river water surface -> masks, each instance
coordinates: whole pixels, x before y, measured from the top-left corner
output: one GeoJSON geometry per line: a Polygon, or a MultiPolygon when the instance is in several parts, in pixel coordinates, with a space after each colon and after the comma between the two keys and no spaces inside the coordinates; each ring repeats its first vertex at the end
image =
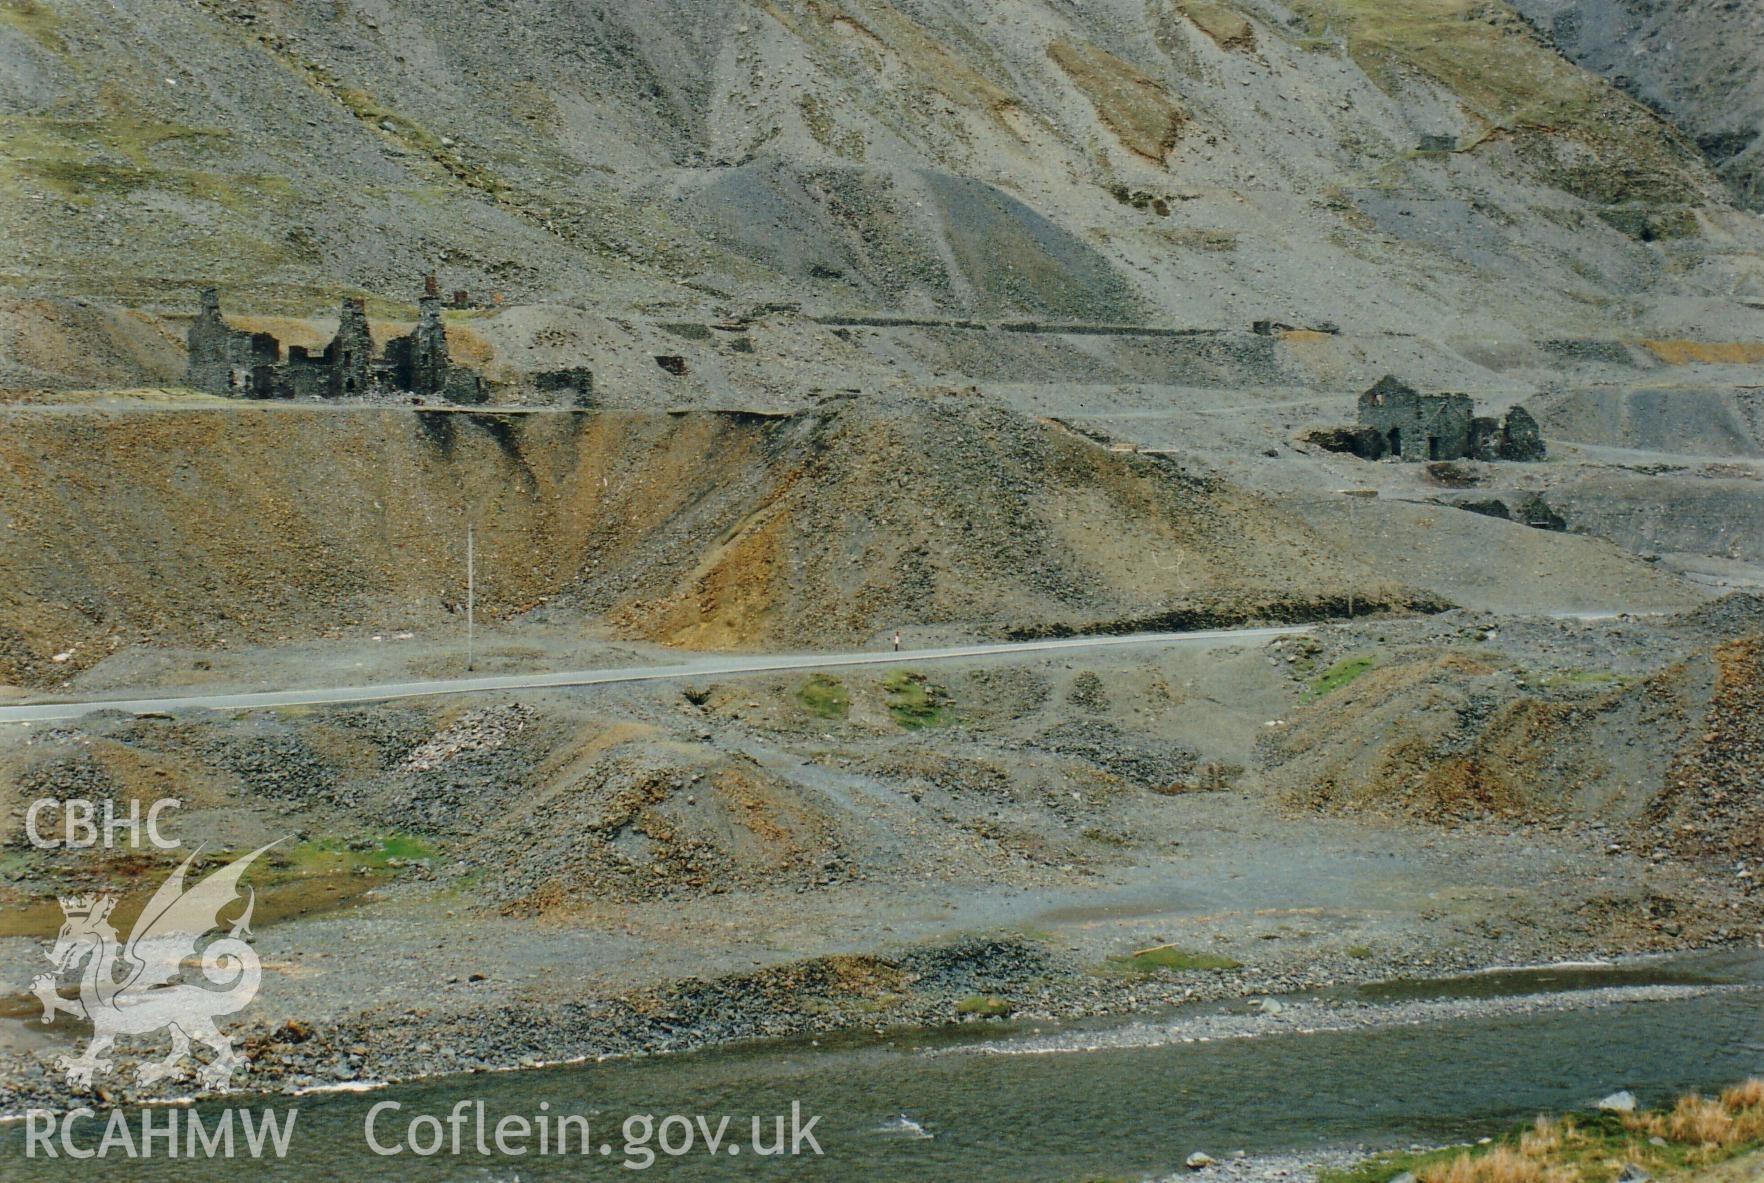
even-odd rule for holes
{"type": "MultiPolygon", "coordinates": [[[[1578,1009],[1452,1017],[1428,1023],[1054,1054],[959,1054],[968,1035],[898,1034],[889,1040],[770,1044],[632,1061],[450,1078],[359,1094],[328,1094],[250,1102],[300,1111],[286,1160],[255,1161],[25,1159],[23,1126],[0,1128],[0,1179],[57,1180],[572,1180],[636,1177],[1024,1183],[1124,1177],[1175,1170],[1194,1149],[1219,1157],[1367,1144],[1389,1146],[1471,1139],[1547,1110],[1585,1109],[1606,1092],[1629,1087],[1646,1105],[1764,1071],[1764,959],[1728,954],[1639,970],[1550,971],[1363,989],[1359,1000],[1489,996],[1619,985],[1725,983],[1750,987],[1578,1009]],[[447,1114],[459,1101],[482,1102],[490,1126],[504,1115],[586,1114],[597,1150],[588,1156],[511,1158],[478,1154],[469,1124],[458,1156],[375,1155],[363,1134],[369,1107],[388,1101],[374,1127],[382,1145],[402,1144],[411,1117],[447,1114]],[[626,1143],[621,1124],[632,1114],[731,1118],[728,1139],[713,1157],[702,1148],[634,1170],[648,1155],[626,1143]],[[794,1101],[812,1128],[823,1154],[760,1158],[751,1151],[751,1114],[765,1114],[764,1142],[774,1139],[771,1114],[789,1114],[794,1101]]],[[[78,1145],[97,1145],[102,1126],[81,1126],[78,1145]]],[[[1013,1035],[992,1028],[992,1046],[1010,1049],[1013,1035]]],[[[206,1103],[196,1110],[212,1123],[220,1108],[206,1103]]]]}

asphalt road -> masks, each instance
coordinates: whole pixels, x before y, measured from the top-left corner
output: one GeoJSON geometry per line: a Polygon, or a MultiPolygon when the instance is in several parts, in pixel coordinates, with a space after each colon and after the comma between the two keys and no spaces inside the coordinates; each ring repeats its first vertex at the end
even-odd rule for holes
{"type": "Polygon", "coordinates": [[[972,645],[916,650],[759,656],[689,657],[676,664],[461,678],[444,680],[222,694],[50,702],[0,707],[0,724],[26,724],[70,719],[101,710],[163,714],[194,710],[238,710],[383,701],[403,698],[668,680],[871,665],[916,664],[1001,655],[1128,646],[1205,645],[1241,645],[1311,631],[1308,625],[1086,637],[972,645]]]}

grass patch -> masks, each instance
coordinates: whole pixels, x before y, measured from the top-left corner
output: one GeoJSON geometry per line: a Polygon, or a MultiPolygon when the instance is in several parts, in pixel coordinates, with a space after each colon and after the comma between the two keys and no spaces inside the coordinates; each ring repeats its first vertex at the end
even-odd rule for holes
{"type": "Polygon", "coordinates": [[[1380,1155],[1352,1167],[1322,1172],[1318,1183],[1384,1183],[1407,1171],[1424,1183],[1610,1183],[1631,1163],[1658,1177],[1701,1169],[1764,1146],[1764,1080],[1753,1079],[1725,1090],[1717,1099],[1688,1094],[1667,1110],[1554,1118],[1540,1115],[1532,1124],[1512,1131],[1484,1146],[1380,1155]]]}
{"type": "Polygon", "coordinates": [[[216,204],[234,213],[291,207],[297,196],[289,179],[272,174],[226,172],[188,166],[193,159],[205,163],[215,149],[231,149],[234,137],[225,129],[196,127],[124,117],[78,120],[17,116],[0,119],[0,159],[66,200],[86,200],[101,195],[123,196],[146,188],[216,204]],[[179,165],[167,161],[167,156],[185,161],[179,165]]]}
{"type": "Polygon", "coordinates": [[[915,671],[902,670],[889,673],[883,683],[889,712],[900,727],[911,730],[948,724],[953,718],[953,706],[947,692],[929,682],[924,675],[915,671]]]}
{"type": "Polygon", "coordinates": [[[1394,1152],[1374,1157],[1350,1168],[1326,1170],[1319,1174],[1318,1183],[1387,1183],[1401,1174],[1410,1173],[1420,1178],[1425,1171],[1430,1178],[1465,1152],[1457,1147],[1420,1152],[1394,1152]]]}
{"type": "Polygon", "coordinates": [[[1339,661],[1312,681],[1307,692],[1307,697],[1320,698],[1348,686],[1374,667],[1376,660],[1370,656],[1359,656],[1339,661]]]}
{"type": "Polygon", "coordinates": [[[908,994],[891,991],[884,991],[872,997],[859,997],[842,1002],[842,1007],[850,1013],[868,1015],[884,1015],[899,1008],[911,1000],[908,994]]]}
{"type": "Polygon", "coordinates": [[[849,694],[844,684],[838,679],[826,674],[814,674],[797,690],[797,698],[804,708],[815,717],[831,720],[843,720],[848,717],[850,706],[849,694]]]}
{"type": "Polygon", "coordinates": [[[225,128],[200,127],[120,116],[84,120],[26,116],[16,116],[0,121],[8,148],[36,158],[87,159],[105,156],[143,170],[156,167],[155,152],[170,145],[182,145],[201,151],[232,144],[233,134],[225,128]]]}
{"type": "Polygon", "coordinates": [[[1704,342],[1684,340],[1643,339],[1640,344],[1660,360],[1668,364],[1756,364],[1764,361],[1764,342],[1704,342]]]}
{"type": "MultiPolygon", "coordinates": [[[[1553,185],[1605,206],[1695,202],[1699,187],[1692,158],[1677,143],[1659,135],[1653,118],[1634,100],[1559,56],[1510,8],[1477,0],[1295,0],[1294,10],[1306,18],[1311,36],[1342,39],[1348,53],[1376,83],[1394,95],[1403,95],[1405,73],[1419,73],[1452,92],[1491,135],[1496,128],[1522,137],[1518,152],[1553,185]],[[1564,160],[1551,142],[1569,138],[1586,150],[1581,158],[1564,160]]],[[[1637,237],[1662,237],[1679,232],[1670,225],[1653,225],[1618,227],[1637,237]]],[[[1472,150],[1479,138],[1459,150],[1472,150]]]]}
{"type": "Polygon", "coordinates": [[[38,0],[0,0],[0,22],[13,27],[45,48],[57,53],[65,51],[65,45],[57,30],[60,23],[59,18],[38,0]]]}
{"type": "Polygon", "coordinates": [[[290,868],[298,874],[321,874],[352,870],[358,867],[374,870],[389,870],[401,864],[434,857],[435,851],[424,839],[409,834],[395,833],[362,842],[331,836],[305,841],[287,850],[285,857],[290,868]]]}
{"type": "Polygon", "coordinates": [[[1007,1017],[1014,1012],[1014,1005],[1008,1000],[995,995],[971,995],[959,1001],[956,1007],[957,1013],[962,1015],[995,1018],[1007,1017]]]}
{"type": "Polygon", "coordinates": [[[1223,971],[1241,968],[1242,963],[1232,958],[1217,954],[1188,952],[1167,946],[1138,952],[1124,957],[1111,959],[1108,965],[1114,971],[1147,975],[1163,970],[1180,971],[1223,971]]]}
{"type": "Polygon", "coordinates": [[[1345,951],[1348,957],[1358,960],[1368,960],[1375,956],[1375,952],[1372,947],[1364,945],[1354,945],[1348,947],[1345,951]]]}
{"type": "Polygon", "coordinates": [[[1127,149],[1148,160],[1158,162],[1174,147],[1188,114],[1156,79],[1143,74],[1134,65],[1093,44],[1056,39],[1047,46],[1047,54],[1089,100],[1098,116],[1127,149]]]}
{"type": "Polygon", "coordinates": [[[408,861],[433,857],[435,851],[425,840],[406,834],[393,834],[382,839],[377,849],[371,853],[369,860],[383,862],[393,859],[408,861]]]}
{"type": "Polygon", "coordinates": [[[1518,18],[1502,21],[1478,19],[1480,0],[1299,0],[1294,8],[1307,17],[1312,36],[1344,36],[1349,52],[1374,78],[1393,88],[1399,67],[1417,70],[1457,93],[1480,116],[1499,125],[1533,124],[1547,127],[1579,122],[1592,116],[1605,92],[1603,84],[1545,49],[1518,18]]]}
{"type": "Polygon", "coordinates": [[[1245,17],[1234,9],[1211,0],[1180,0],[1180,8],[1188,18],[1222,48],[1252,51],[1257,47],[1253,27],[1245,17]]]}

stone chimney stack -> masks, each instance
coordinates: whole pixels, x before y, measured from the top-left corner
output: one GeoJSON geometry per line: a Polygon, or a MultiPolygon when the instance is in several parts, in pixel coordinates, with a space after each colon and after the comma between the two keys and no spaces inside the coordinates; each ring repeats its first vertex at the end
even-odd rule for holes
{"type": "Polygon", "coordinates": [[[410,384],[413,392],[421,394],[440,394],[446,389],[449,364],[445,326],[442,313],[442,305],[437,278],[431,274],[426,278],[425,291],[419,302],[419,318],[411,337],[410,384]]]}
{"type": "Polygon", "coordinates": [[[346,297],[341,304],[338,332],[328,351],[332,368],[329,394],[333,397],[356,397],[369,393],[374,347],[362,297],[346,297]]]}

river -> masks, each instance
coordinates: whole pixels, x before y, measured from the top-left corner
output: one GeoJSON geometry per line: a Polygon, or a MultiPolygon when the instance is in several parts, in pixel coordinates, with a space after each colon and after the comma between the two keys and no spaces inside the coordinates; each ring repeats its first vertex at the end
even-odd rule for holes
{"type": "MultiPolygon", "coordinates": [[[[164,1157],[121,1160],[25,1159],[25,1129],[16,1122],[0,1130],[0,1177],[9,1180],[289,1180],[314,1181],[571,1180],[647,1175],[683,1179],[802,1179],[1000,1183],[1138,1177],[1175,1168],[1195,1149],[1220,1157],[1367,1144],[1389,1146],[1471,1139],[1548,1110],[1585,1109],[1606,1092],[1628,1087],[1647,1104],[1764,1072],[1764,957],[1728,953],[1634,969],[1491,976],[1348,992],[1360,1000],[1482,998],[1574,989],[1726,983],[1745,987],[1575,1009],[1460,1015],[1426,1023],[1047,1054],[970,1054],[979,1031],[895,1033],[891,1038],[762,1044],[684,1055],[442,1079],[376,1091],[251,1100],[252,1107],[299,1108],[286,1159],[225,1163],[164,1157]],[[474,1147],[475,1109],[468,1114],[460,1153],[418,1158],[406,1146],[411,1118],[429,1114],[443,1120],[460,1101],[482,1102],[488,1129],[504,1116],[587,1115],[596,1153],[563,1157],[481,1156],[474,1147]],[[626,1117],[705,1116],[711,1133],[720,1115],[732,1116],[725,1143],[711,1155],[696,1127],[692,1152],[634,1170],[659,1143],[621,1134],[626,1117]],[[764,1157],[752,1153],[750,1115],[767,1114],[764,1142],[775,1134],[770,1114],[790,1115],[793,1101],[822,1154],[764,1157]],[[364,1119],[375,1104],[378,1142],[407,1149],[389,1158],[372,1153],[364,1133],[364,1119]]],[[[985,1030],[997,1051],[1034,1039],[1027,1027],[985,1030]]],[[[75,1126],[75,1147],[97,1145],[103,1118],[75,1126]]],[[[1093,1024],[1063,1029],[1079,1044],[1103,1029],[1093,1024]]],[[[213,1127],[222,1109],[207,1102],[194,1110],[213,1127]]],[[[666,1140],[677,1149],[686,1126],[676,1121],[666,1140]]],[[[419,1146],[431,1129],[419,1122],[419,1146]]]]}

